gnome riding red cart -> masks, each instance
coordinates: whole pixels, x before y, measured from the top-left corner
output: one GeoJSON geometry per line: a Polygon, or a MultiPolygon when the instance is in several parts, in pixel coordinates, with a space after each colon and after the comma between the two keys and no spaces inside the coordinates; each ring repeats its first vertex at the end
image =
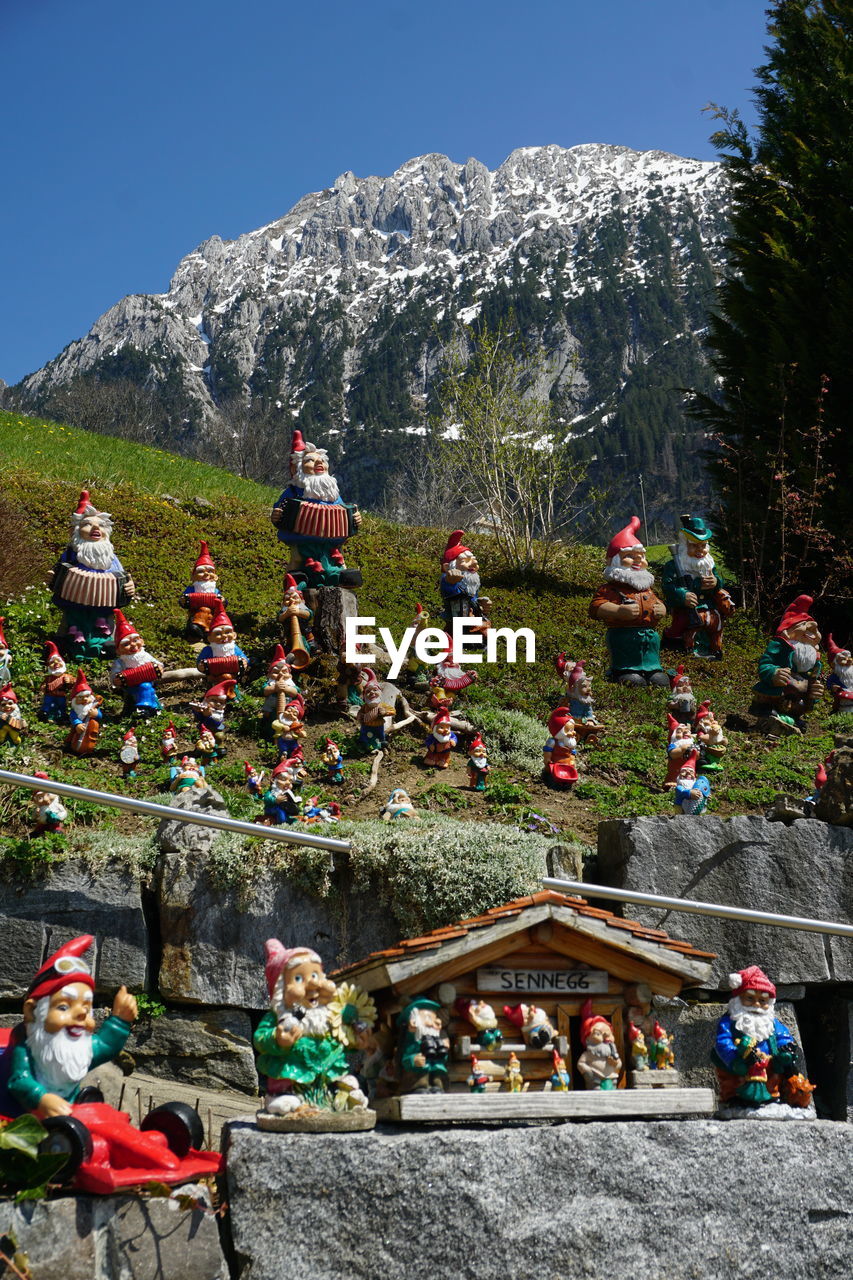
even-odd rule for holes
{"type": "Polygon", "coordinates": [[[152,1181],[176,1184],[221,1172],[222,1158],[218,1154],[196,1150],[204,1137],[198,1113],[183,1103],[169,1103],[150,1112],[138,1130],[130,1124],[130,1116],[107,1105],[97,1089],[80,1087],[89,1070],[117,1056],[127,1041],[137,1010],[135,998],[122,986],[116,995],[110,1015],[96,1031],[92,1010],[95,980],[83,956],[95,939],[83,934],[58,949],[39,969],[23,1000],[23,1021],[12,1029],[0,1029],[0,1114],[10,1118],[32,1110],[48,1132],[40,1150],[68,1157],[54,1180],[73,1183],[82,1190],[104,1193],[152,1181]]]}

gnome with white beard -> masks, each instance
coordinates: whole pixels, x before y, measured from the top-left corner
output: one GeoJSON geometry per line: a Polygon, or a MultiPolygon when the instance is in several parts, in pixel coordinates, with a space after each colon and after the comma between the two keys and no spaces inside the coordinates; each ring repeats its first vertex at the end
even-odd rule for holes
{"type": "Polygon", "coordinates": [[[728,977],[731,994],[727,1013],[719,1020],[711,1060],[717,1071],[721,1104],[730,1118],[739,1114],[761,1113],[760,1118],[813,1118],[814,1112],[810,1105],[812,1087],[798,1069],[799,1052],[792,1033],[775,1015],[776,987],[759,967],[753,965],[728,977]]]}
{"type": "Polygon", "coordinates": [[[672,622],[664,632],[664,641],[671,647],[683,648],[686,653],[707,659],[718,660],[722,658],[723,621],[734,613],[735,606],[716,567],[709,545],[712,535],[711,529],[701,517],[684,514],[681,518],[677,541],[671,549],[673,557],[662,569],[662,583],[665,602],[672,614],[672,622]]]}
{"type": "Polygon", "coordinates": [[[641,521],[634,515],[627,525],[612,538],[606,553],[605,582],[597,591],[589,607],[589,616],[605,624],[610,663],[608,678],[624,685],[669,687],[669,680],[660,665],[660,636],[657,629],[667,609],[654,590],[654,577],[649,569],[644,547],[637,536],[641,521]]]}
{"type": "Polygon", "coordinates": [[[780,621],[774,638],[769,641],[759,661],[759,682],[753,686],[753,701],[749,712],[759,717],[759,729],[776,734],[798,734],[805,728],[805,717],[814,707],[824,690],[819,649],[821,635],[816,622],[809,612],[814,598],[801,594],[788,607],[780,621]]]}
{"type": "Polygon", "coordinates": [[[90,1070],[116,1057],[124,1047],[137,1015],[137,1000],[122,986],[114,999],[111,1013],[96,1031],[93,1013],[94,979],[89,965],[82,957],[95,941],[91,935],[81,935],[58,949],[40,968],[27,992],[23,1005],[23,1022],[16,1027],[0,1062],[0,1111],[9,1116],[33,1110],[41,1118],[68,1115],[79,1094],[81,1083],[90,1070]]]}
{"type": "Polygon", "coordinates": [[[329,452],[303,440],[300,430],[295,430],[292,438],[290,464],[291,481],[283,491],[271,512],[272,523],[276,526],[278,539],[290,547],[291,558],[286,571],[304,579],[310,588],[325,585],[347,587],[360,586],[362,579],[360,571],[347,569],[342,549],[352,529],[358,531],[362,518],[357,506],[342,503],[337,480],[329,473],[329,452]]]}
{"type": "Polygon", "coordinates": [[[850,650],[841,648],[836,644],[831,634],[826,638],[831,670],[826,683],[827,692],[831,694],[833,700],[832,713],[853,713],[853,657],[850,650]]]}
{"type": "Polygon", "coordinates": [[[72,519],[71,540],[48,578],[53,594],[53,602],[62,611],[62,622],[56,639],[62,652],[78,657],[113,656],[114,611],[129,604],[135,594],[135,585],[115,554],[111,540],[112,520],[109,513],[99,511],[91,504],[89,492],[84,490],[72,519]]]}

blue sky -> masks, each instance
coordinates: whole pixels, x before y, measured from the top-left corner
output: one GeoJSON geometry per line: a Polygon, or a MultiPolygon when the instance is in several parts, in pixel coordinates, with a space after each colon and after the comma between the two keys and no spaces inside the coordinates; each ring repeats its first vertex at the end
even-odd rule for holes
{"type": "Polygon", "coordinates": [[[269,0],[149,0],[137,6],[112,0],[0,0],[0,53],[3,67],[4,125],[0,138],[0,376],[10,384],[48,360],[126,293],[164,291],[179,259],[214,232],[228,239],[278,218],[307,191],[324,188],[341,172],[387,175],[412,155],[440,151],[461,162],[473,155],[493,169],[517,146],[606,142],[712,159],[711,122],[701,109],[710,100],[738,108],[751,121],[752,69],[763,61],[765,26],[763,0],[617,0],[595,6],[587,0],[530,0],[526,7],[504,0],[437,0],[418,8],[392,0],[328,0],[312,5],[269,0]]]}

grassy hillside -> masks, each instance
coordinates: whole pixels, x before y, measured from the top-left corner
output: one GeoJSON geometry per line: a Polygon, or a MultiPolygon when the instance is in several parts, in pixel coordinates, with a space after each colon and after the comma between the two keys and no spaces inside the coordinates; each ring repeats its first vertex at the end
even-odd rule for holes
{"type": "MultiPolygon", "coordinates": [[[[274,749],[257,738],[260,687],[274,643],[284,555],[267,517],[272,491],[171,455],[17,415],[0,415],[0,446],[10,493],[21,507],[21,523],[34,542],[29,589],[3,605],[17,691],[32,731],[21,747],[0,747],[2,765],[28,771],[41,766],[63,780],[150,796],[166,790],[159,752],[161,717],[138,729],[142,761],[137,779],[123,782],[116,755],[127,722],[110,719],[104,724],[97,757],[81,761],[62,752],[65,729],[37,722],[42,642],[55,628],[57,615],[41,582],[62,549],[81,486],[89,487],[95,503],[113,513],[116,550],[138,585],[139,595],[129,612],[150,650],[170,668],[195,665],[195,653],[182,634],[185,615],[177,603],[203,537],[209,542],[242,646],[254,661],[245,699],[230,717],[227,760],[213,765],[208,775],[238,817],[251,817],[258,810],[243,789],[243,760],[271,769],[274,749]]],[[[357,753],[354,728],[331,706],[334,661],[322,657],[303,683],[310,702],[308,763],[316,761],[320,740],[333,735],[349,758],[340,799],[348,820],[375,819],[392,785],[405,785],[423,810],[468,821],[509,823],[531,831],[531,839],[575,836],[592,845],[600,818],[675,811],[661,785],[665,771],[664,696],[659,692],[625,690],[607,683],[603,629],[587,619],[587,604],[601,572],[599,548],[567,548],[553,575],[522,585],[499,563],[483,536],[475,540],[496,625],[533,627],[537,637],[536,664],[480,666],[478,682],[459,697],[458,708],[482,729],[496,767],[490,788],[483,796],[467,790],[462,751],[444,775],[422,768],[422,736],[398,735],[372,795],[362,795],[370,763],[357,753]],[[570,794],[551,791],[540,780],[544,722],[560,696],[553,658],[562,649],[586,662],[595,682],[599,715],[609,729],[603,748],[583,752],[581,781],[570,794]]],[[[828,703],[814,718],[807,737],[769,746],[751,731],[745,712],[764,638],[740,615],[727,626],[725,662],[690,664],[697,697],[710,697],[730,739],[727,768],[714,784],[714,813],[760,812],[779,788],[805,795],[811,788],[814,768],[832,746],[828,703]]],[[[419,601],[439,617],[438,574],[446,530],[400,528],[366,515],[361,533],[350,543],[349,562],[363,568],[364,585],[358,593],[360,612],[401,633],[419,601]]],[[[2,790],[0,808],[8,832],[0,850],[8,859],[25,860],[70,848],[116,847],[125,838],[138,841],[149,832],[146,822],[77,805],[68,837],[42,842],[38,850],[24,842],[29,820],[27,797],[2,790]]],[[[161,697],[187,751],[193,739],[186,704],[201,687],[170,685],[161,697]]],[[[106,663],[89,662],[86,673],[108,712],[118,716],[121,700],[106,687],[106,663]]],[[[498,830],[490,851],[483,836],[483,857],[501,858],[498,830]]],[[[306,783],[306,794],[332,795],[319,783],[306,783]]]]}

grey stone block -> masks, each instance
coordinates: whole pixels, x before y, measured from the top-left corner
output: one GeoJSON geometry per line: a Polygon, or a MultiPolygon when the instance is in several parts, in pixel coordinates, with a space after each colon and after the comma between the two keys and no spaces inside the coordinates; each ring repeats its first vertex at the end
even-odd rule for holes
{"type": "Polygon", "coordinates": [[[26,1202],[17,1207],[10,1201],[0,1200],[0,1248],[9,1255],[9,1244],[25,1255],[32,1275],[40,1280],[92,1280],[96,1275],[96,1256],[92,1197],[72,1197],[49,1202],[26,1202]]]}
{"type": "Polygon", "coordinates": [[[98,993],[113,994],[123,982],[130,987],[143,987],[147,978],[148,935],[142,907],[140,886],[136,875],[115,860],[93,872],[73,858],[49,869],[45,877],[34,881],[0,880],[0,929],[3,939],[3,953],[0,965],[0,998],[21,998],[38,968],[52,951],[78,934],[93,933],[96,943],[86,959],[93,963],[98,993]]]}
{"type": "Polygon", "coordinates": [[[694,1121],[567,1124],[550,1127],[377,1131],[355,1135],[265,1135],[244,1121],[227,1125],[228,1190],[234,1244],[238,1255],[251,1261],[243,1280],[404,1280],[416,1271],[436,1280],[505,1280],[509,1277],[620,1279],[665,1275],[668,1280],[737,1280],[769,1270],[776,1280],[850,1280],[852,1211],[848,1191],[853,1171],[853,1129],[822,1121],[795,1124],[694,1121]],[[296,1205],[311,1205],[317,1230],[291,1231],[296,1205]],[[761,1194],[758,1213],[750,1179],[774,1172],[777,1194],[761,1194]]]}
{"type": "MultiPolygon", "coordinates": [[[[219,833],[215,828],[193,823],[163,818],[157,827],[157,841],[162,852],[187,856],[203,856],[208,854],[219,833]]],[[[219,817],[229,817],[229,812],[226,803],[220,794],[209,786],[201,790],[190,789],[173,795],[170,801],[170,808],[193,811],[219,817]]]]}
{"type": "MultiPolygon", "coordinates": [[[[799,820],[788,826],[751,815],[731,818],[676,816],[605,821],[599,827],[596,879],[601,884],[808,918],[853,923],[853,829],[835,827],[812,820],[799,820]]],[[[727,974],[757,962],[778,985],[853,980],[853,950],[848,939],[625,904],[623,914],[719,955],[707,988],[725,991],[727,974]]],[[[589,884],[589,895],[594,899],[594,883],[589,884]]]]}
{"type": "Polygon", "coordinates": [[[235,1089],[251,1095],[256,1093],[258,1080],[251,1041],[252,1031],[249,1015],[235,1010],[208,1010],[203,1012],[167,1013],[155,1019],[143,1019],[137,1023],[126,1047],[137,1068],[154,1075],[195,1085],[202,1089],[214,1088],[235,1089]]]}

